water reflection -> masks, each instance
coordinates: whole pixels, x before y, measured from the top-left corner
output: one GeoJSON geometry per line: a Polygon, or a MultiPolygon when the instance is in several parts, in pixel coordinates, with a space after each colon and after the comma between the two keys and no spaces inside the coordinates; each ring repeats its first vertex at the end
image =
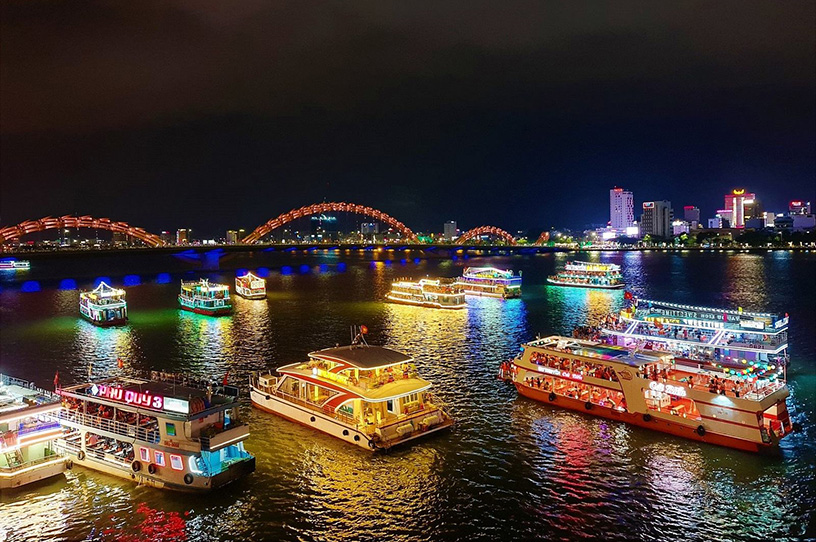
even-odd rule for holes
{"type": "Polygon", "coordinates": [[[235,348],[233,330],[234,323],[231,316],[214,317],[197,314],[189,311],[178,310],[178,325],[176,331],[176,343],[178,351],[183,353],[183,359],[178,360],[178,365],[173,370],[186,371],[199,375],[222,375],[229,361],[234,360],[235,348]]]}
{"type": "Polygon", "coordinates": [[[123,373],[131,368],[134,360],[138,359],[139,351],[132,326],[101,328],[77,317],[74,350],[77,356],[71,368],[72,372],[76,380],[81,380],[91,374],[94,379],[105,378],[123,373]],[[117,362],[118,358],[122,360],[125,367],[120,369],[117,362]]]}

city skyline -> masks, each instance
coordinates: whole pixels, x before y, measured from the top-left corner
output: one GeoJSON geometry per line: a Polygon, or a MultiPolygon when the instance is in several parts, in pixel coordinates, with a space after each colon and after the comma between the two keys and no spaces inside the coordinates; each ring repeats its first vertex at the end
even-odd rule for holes
{"type": "Polygon", "coordinates": [[[282,211],[319,201],[350,201],[375,207],[425,230],[452,218],[465,228],[488,222],[506,229],[576,227],[609,220],[602,193],[615,185],[628,187],[639,202],[666,199],[678,206],[697,205],[708,217],[726,192],[741,185],[762,196],[767,208],[782,210],[790,199],[814,200],[816,111],[812,98],[816,89],[811,4],[708,6],[703,17],[696,6],[664,6],[651,10],[623,9],[611,17],[579,5],[547,10],[534,3],[496,12],[467,5],[474,18],[462,20],[456,8],[403,6],[399,14],[347,5],[332,11],[304,8],[293,14],[278,6],[234,6],[227,15],[218,8],[160,3],[149,9],[132,6],[104,6],[91,21],[74,10],[11,1],[3,14],[0,128],[3,149],[0,221],[4,226],[49,215],[86,214],[131,222],[153,232],[182,225],[200,231],[250,227],[282,211]],[[56,9],[65,20],[56,33],[36,9],[56,9]],[[170,22],[179,42],[167,43],[163,29],[170,22]],[[311,34],[310,28],[329,26],[334,32],[311,34]],[[130,62],[108,63],[109,54],[130,62]],[[54,63],[67,67],[54,78],[54,63]]]}

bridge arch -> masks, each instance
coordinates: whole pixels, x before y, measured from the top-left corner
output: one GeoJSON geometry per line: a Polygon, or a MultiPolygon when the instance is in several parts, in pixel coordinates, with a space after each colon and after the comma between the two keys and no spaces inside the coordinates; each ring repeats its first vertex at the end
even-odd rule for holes
{"type": "Polygon", "coordinates": [[[504,230],[494,226],[479,226],[481,227],[474,228],[464,233],[457,239],[456,244],[463,244],[472,239],[487,234],[497,237],[506,241],[512,245],[516,245],[517,243],[514,237],[504,230]]]}
{"type": "Polygon", "coordinates": [[[114,222],[107,218],[94,218],[86,215],[80,217],[68,215],[57,218],[47,217],[37,220],[27,220],[16,225],[0,228],[0,244],[17,239],[24,235],[53,229],[74,228],[84,228],[99,229],[126,234],[139,240],[152,247],[160,246],[164,244],[160,237],[150,233],[141,228],[131,226],[125,222],[114,222]]]}
{"type": "Polygon", "coordinates": [[[538,238],[534,244],[534,245],[539,246],[541,246],[549,242],[550,238],[550,232],[548,231],[543,231],[538,238]]]}
{"type": "Polygon", "coordinates": [[[270,232],[290,222],[303,217],[328,212],[346,212],[364,215],[384,223],[399,231],[404,237],[411,241],[417,241],[417,235],[404,224],[387,214],[373,208],[352,203],[338,202],[324,202],[295,209],[274,218],[259,226],[241,241],[245,243],[255,243],[270,232]]]}

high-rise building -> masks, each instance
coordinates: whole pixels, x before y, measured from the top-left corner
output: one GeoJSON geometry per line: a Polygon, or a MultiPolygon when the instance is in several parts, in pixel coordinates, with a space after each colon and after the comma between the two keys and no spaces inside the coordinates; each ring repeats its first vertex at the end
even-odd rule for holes
{"type": "Polygon", "coordinates": [[[160,234],[160,238],[162,242],[166,244],[170,244],[172,241],[172,234],[168,231],[161,231],[160,234]]]}
{"type": "Polygon", "coordinates": [[[360,223],[360,233],[363,235],[371,235],[379,233],[379,222],[368,222],[366,223],[360,223]]]}
{"type": "Polygon", "coordinates": [[[665,200],[660,201],[644,202],[642,206],[643,210],[640,223],[641,231],[642,236],[648,235],[658,237],[667,237],[671,236],[673,232],[672,228],[673,212],[670,201],[665,200]]]}
{"type": "Polygon", "coordinates": [[[238,240],[238,232],[235,230],[227,230],[226,235],[226,243],[229,244],[236,244],[238,240]]]}
{"type": "Polygon", "coordinates": [[[733,214],[732,210],[728,209],[722,209],[717,211],[715,215],[716,218],[720,219],[720,228],[728,228],[732,227],[733,214]]]}
{"type": "Polygon", "coordinates": [[[700,222],[700,211],[698,207],[694,206],[684,206],[684,220],[689,224],[692,229],[697,228],[700,222]]]}
{"type": "Polygon", "coordinates": [[[190,243],[191,230],[187,229],[178,229],[176,233],[176,245],[182,245],[190,243]]]}
{"type": "Polygon", "coordinates": [[[789,211],[791,215],[797,214],[802,215],[807,215],[811,214],[811,202],[807,202],[800,200],[792,200],[789,204],[789,211]]]}
{"type": "Polygon", "coordinates": [[[457,231],[457,221],[446,221],[443,226],[443,236],[445,240],[449,240],[451,241],[455,240],[458,236],[457,231]]]}
{"type": "Polygon", "coordinates": [[[624,230],[634,225],[633,195],[632,192],[616,187],[610,190],[610,228],[617,230],[624,230]]]}
{"type": "Polygon", "coordinates": [[[756,196],[752,193],[746,193],[745,189],[734,189],[731,194],[725,194],[725,210],[731,210],[731,228],[743,228],[745,223],[746,213],[746,206],[748,206],[748,218],[752,217],[755,213],[756,201],[756,196]]]}

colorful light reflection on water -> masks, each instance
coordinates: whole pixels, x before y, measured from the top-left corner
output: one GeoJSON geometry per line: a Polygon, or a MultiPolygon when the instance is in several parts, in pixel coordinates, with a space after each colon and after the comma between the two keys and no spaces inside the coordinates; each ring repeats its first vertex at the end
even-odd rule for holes
{"type": "Polygon", "coordinates": [[[133,486],[130,482],[75,467],[65,478],[0,496],[0,515],[19,540],[149,537],[160,531],[190,539],[411,540],[569,539],[603,537],[610,540],[729,540],[803,537],[816,507],[814,412],[816,405],[816,346],[813,338],[816,261],[813,254],[696,254],[592,253],[577,258],[622,264],[626,280],[639,296],[791,312],[792,322],[791,411],[804,431],[783,441],[783,458],[766,458],[699,444],[553,408],[517,397],[516,391],[495,379],[496,366],[516,353],[520,343],[540,333],[567,333],[576,325],[595,320],[622,304],[623,292],[547,287],[544,277],[575,255],[505,256],[455,261],[446,253],[407,254],[405,265],[386,266],[387,253],[368,251],[323,255],[276,251],[231,259],[227,270],[190,270],[192,258],[158,258],[149,266],[141,259],[103,269],[119,285],[137,264],[141,284],[127,287],[131,322],[122,328],[100,329],[77,317],[78,292],[60,284],[69,275],[80,290],[90,287],[99,271],[68,260],[57,269],[36,261],[26,280],[35,280],[41,289],[34,292],[22,282],[5,281],[0,296],[0,348],[2,369],[47,386],[58,369],[63,380],[84,378],[89,364],[97,378],[137,368],[185,371],[243,383],[249,371],[302,359],[307,351],[348,341],[350,324],[366,323],[370,340],[410,353],[458,422],[453,431],[379,457],[262,412],[246,409],[253,431],[246,447],[257,455],[257,472],[223,491],[207,496],[179,495],[133,486]],[[458,275],[464,266],[482,263],[523,270],[524,296],[520,299],[469,298],[466,311],[428,310],[380,302],[392,281],[397,276],[458,275]],[[267,270],[268,301],[235,300],[232,317],[211,318],[177,310],[178,279],[192,274],[231,284],[238,268],[267,270]]]}

